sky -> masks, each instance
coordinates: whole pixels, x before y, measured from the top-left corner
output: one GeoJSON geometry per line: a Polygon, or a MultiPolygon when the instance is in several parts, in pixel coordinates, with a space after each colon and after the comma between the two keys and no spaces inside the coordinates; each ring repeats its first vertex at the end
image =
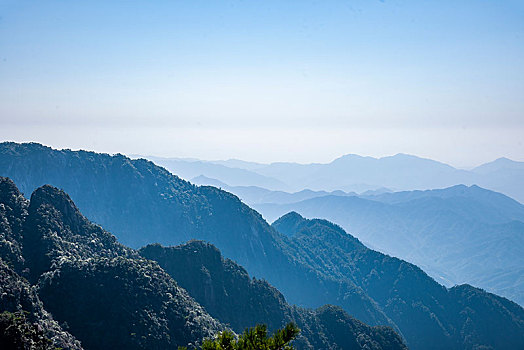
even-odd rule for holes
{"type": "Polygon", "coordinates": [[[48,1],[0,0],[0,141],[35,141],[59,148],[85,149],[103,152],[211,159],[237,158],[255,161],[327,162],[346,153],[374,156],[408,153],[439,160],[464,168],[503,157],[524,161],[524,0],[442,0],[248,1],[48,1]]]}

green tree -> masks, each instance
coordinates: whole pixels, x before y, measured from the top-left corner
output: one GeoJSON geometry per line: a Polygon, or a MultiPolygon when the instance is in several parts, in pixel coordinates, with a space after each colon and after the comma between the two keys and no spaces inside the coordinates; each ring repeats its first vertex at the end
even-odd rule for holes
{"type": "Polygon", "coordinates": [[[282,329],[277,330],[272,336],[268,336],[267,325],[257,325],[244,331],[237,339],[234,333],[230,331],[223,331],[214,339],[205,339],[201,347],[202,350],[290,350],[294,349],[290,342],[299,334],[300,330],[294,323],[289,323],[282,329]]]}

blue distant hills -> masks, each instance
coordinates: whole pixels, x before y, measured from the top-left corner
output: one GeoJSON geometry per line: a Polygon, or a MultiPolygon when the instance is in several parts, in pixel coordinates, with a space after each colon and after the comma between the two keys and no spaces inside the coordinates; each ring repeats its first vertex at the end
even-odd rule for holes
{"type": "Polygon", "coordinates": [[[202,175],[222,182],[230,186],[254,186],[288,192],[297,192],[306,189],[317,191],[340,191],[361,193],[365,191],[385,188],[396,191],[433,189],[449,187],[460,184],[478,186],[505,194],[524,203],[524,163],[505,158],[501,158],[469,170],[458,169],[444,163],[411,155],[403,154],[379,158],[366,157],[350,154],[341,157],[327,164],[314,163],[310,164],[286,163],[261,164],[236,160],[218,161],[208,161],[171,158],[145,157],[188,180],[202,175]]]}

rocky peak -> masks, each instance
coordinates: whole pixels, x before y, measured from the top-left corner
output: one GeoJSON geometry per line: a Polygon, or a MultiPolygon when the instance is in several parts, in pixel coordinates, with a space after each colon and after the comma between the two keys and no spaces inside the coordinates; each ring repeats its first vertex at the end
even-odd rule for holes
{"type": "Polygon", "coordinates": [[[71,199],[65,192],[55,187],[48,185],[44,185],[34,191],[31,197],[29,209],[30,214],[34,214],[37,210],[43,206],[54,208],[58,213],[62,222],[66,225],[69,226],[72,231],[81,232],[82,227],[88,224],[88,220],[84,217],[71,199]]]}

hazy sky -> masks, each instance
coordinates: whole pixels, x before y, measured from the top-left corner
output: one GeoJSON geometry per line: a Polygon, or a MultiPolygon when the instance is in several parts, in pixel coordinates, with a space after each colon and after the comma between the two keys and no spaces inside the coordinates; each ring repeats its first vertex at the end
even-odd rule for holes
{"type": "Polygon", "coordinates": [[[233,157],[259,161],[327,161],[346,153],[379,156],[402,152],[429,157],[460,166],[474,165],[502,156],[524,161],[524,0],[442,0],[248,1],[10,1],[0,0],[0,140],[35,141],[62,148],[212,159],[233,157]]]}

